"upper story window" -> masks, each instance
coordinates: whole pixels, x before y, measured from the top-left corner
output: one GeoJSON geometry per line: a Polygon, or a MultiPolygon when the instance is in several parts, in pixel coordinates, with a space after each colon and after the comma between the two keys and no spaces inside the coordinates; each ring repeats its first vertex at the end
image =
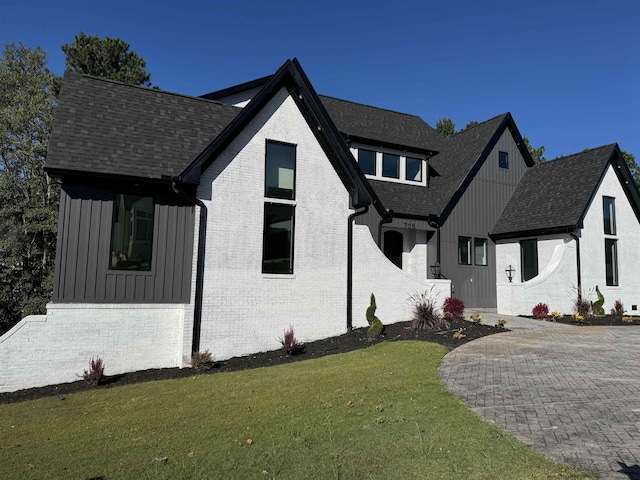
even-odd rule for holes
{"type": "Polygon", "coordinates": [[[508,152],[500,151],[499,151],[499,168],[505,169],[509,169],[508,152]]]}
{"type": "Polygon", "coordinates": [[[426,186],[426,158],[421,158],[417,156],[408,156],[399,151],[395,151],[391,150],[385,151],[374,150],[357,146],[352,146],[352,152],[357,159],[361,170],[368,178],[373,178],[397,183],[416,184],[426,186]]]}
{"type": "Polygon", "coordinates": [[[616,235],[615,203],[615,198],[604,196],[603,199],[603,211],[604,229],[604,233],[608,235],[616,235]]]}
{"type": "Polygon", "coordinates": [[[418,158],[406,157],[406,180],[418,182],[422,182],[422,160],[418,158]]]}
{"type": "Polygon", "coordinates": [[[116,194],[112,219],[111,240],[111,250],[110,269],[120,270],[150,271],[152,254],[154,222],[154,202],[152,197],[120,194],[116,194]]]}
{"type": "Polygon", "coordinates": [[[367,175],[376,175],[376,152],[368,150],[362,149],[358,149],[358,162],[363,173],[367,175]]]}
{"type": "Polygon", "coordinates": [[[265,197],[293,200],[295,197],[295,178],[296,156],[296,149],[295,145],[287,144],[271,141],[267,141],[266,148],[265,189],[265,197]]]}
{"type": "Polygon", "coordinates": [[[383,153],[382,166],[382,176],[396,179],[400,178],[400,156],[393,154],[383,153]]]}

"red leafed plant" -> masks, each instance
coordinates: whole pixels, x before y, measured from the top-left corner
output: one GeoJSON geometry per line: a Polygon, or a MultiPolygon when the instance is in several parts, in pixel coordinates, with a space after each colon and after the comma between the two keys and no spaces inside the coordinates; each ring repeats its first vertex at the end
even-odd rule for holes
{"type": "Polygon", "coordinates": [[[534,319],[546,319],[548,315],[549,311],[549,306],[543,303],[538,303],[532,310],[532,315],[534,319]]]}
{"type": "Polygon", "coordinates": [[[287,330],[285,330],[284,335],[279,340],[287,354],[294,355],[302,353],[304,349],[304,344],[299,342],[295,337],[294,330],[292,326],[287,330]]]}
{"type": "Polygon", "coordinates": [[[464,302],[460,299],[454,297],[450,297],[445,300],[443,306],[443,310],[445,318],[450,320],[457,319],[464,319],[464,302]]]}
{"type": "Polygon", "coordinates": [[[87,382],[92,386],[98,386],[104,377],[104,363],[100,357],[95,358],[91,357],[90,366],[89,370],[85,370],[82,377],[87,382]]]}
{"type": "Polygon", "coordinates": [[[612,310],[612,314],[621,316],[623,315],[625,310],[624,309],[623,303],[619,299],[614,301],[614,307],[612,310]]]}

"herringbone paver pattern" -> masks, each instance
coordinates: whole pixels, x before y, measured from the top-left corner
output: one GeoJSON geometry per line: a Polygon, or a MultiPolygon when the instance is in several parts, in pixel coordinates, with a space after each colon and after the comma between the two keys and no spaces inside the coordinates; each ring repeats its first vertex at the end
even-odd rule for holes
{"type": "MultiPolygon", "coordinates": [[[[484,419],[558,461],[594,472],[599,478],[624,479],[640,479],[640,327],[579,327],[519,318],[500,316],[509,320],[507,325],[512,331],[479,339],[457,348],[444,357],[439,373],[447,388],[484,419]]],[[[484,323],[496,323],[498,315],[483,312],[484,323]]]]}

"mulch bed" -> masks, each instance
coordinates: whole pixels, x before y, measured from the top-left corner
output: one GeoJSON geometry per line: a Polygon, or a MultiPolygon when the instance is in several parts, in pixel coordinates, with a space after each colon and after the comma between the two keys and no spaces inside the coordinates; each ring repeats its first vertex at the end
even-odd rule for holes
{"type": "Polygon", "coordinates": [[[0,393],[0,404],[12,403],[85,391],[94,388],[108,388],[150,381],[182,378],[196,375],[235,371],[283,364],[347,352],[367,347],[383,341],[418,340],[437,343],[451,349],[478,338],[496,333],[508,331],[504,328],[487,325],[478,325],[466,320],[452,320],[449,330],[438,332],[415,331],[408,322],[402,322],[385,326],[384,337],[370,341],[367,337],[366,328],[356,329],[343,335],[307,343],[302,353],[295,355],[287,355],[282,349],[246,356],[233,358],[211,364],[210,368],[199,370],[188,368],[170,368],[145,370],[118,375],[108,376],[104,379],[99,387],[92,387],[84,380],[68,383],[33,388],[6,393],[0,393]],[[454,339],[453,334],[462,327],[464,338],[454,339]]]}
{"type": "MultiPolygon", "coordinates": [[[[566,315],[555,320],[557,323],[561,323],[573,325],[588,326],[627,326],[640,325],[640,317],[636,316],[633,316],[633,322],[622,322],[622,316],[618,315],[588,316],[584,318],[583,323],[576,322],[570,315],[566,315]]],[[[547,321],[555,321],[550,315],[546,320],[547,321]]],[[[534,318],[529,315],[524,318],[534,318]]],[[[539,320],[540,321],[545,321],[545,320],[539,320]]]]}

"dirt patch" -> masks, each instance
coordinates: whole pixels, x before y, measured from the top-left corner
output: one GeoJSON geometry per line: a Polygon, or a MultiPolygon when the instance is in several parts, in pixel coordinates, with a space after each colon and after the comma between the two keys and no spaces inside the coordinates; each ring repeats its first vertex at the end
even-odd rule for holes
{"type": "Polygon", "coordinates": [[[282,349],[246,356],[233,358],[211,364],[210,368],[197,371],[190,368],[173,368],[145,370],[106,377],[99,387],[92,387],[83,380],[70,383],[33,388],[7,393],[0,393],[0,404],[12,403],[85,391],[94,388],[108,388],[149,381],[182,378],[195,375],[235,371],[283,364],[366,348],[384,341],[415,340],[434,342],[451,349],[475,339],[509,330],[491,325],[478,325],[466,320],[453,320],[448,330],[439,332],[427,332],[414,330],[408,321],[385,326],[384,336],[371,341],[367,337],[366,328],[356,329],[343,335],[313,342],[307,343],[302,353],[295,355],[287,355],[282,349]],[[462,328],[463,337],[456,339],[453,335],[462,328]]]}

